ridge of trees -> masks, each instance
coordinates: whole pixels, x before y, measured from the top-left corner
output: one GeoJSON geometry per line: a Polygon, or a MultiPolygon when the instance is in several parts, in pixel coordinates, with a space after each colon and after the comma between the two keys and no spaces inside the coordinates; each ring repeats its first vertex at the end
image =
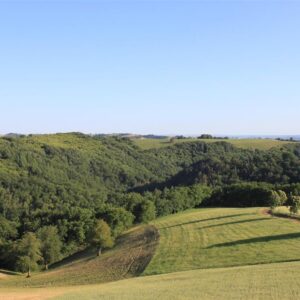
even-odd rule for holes
{"type": "Polygon", "coordinates": [[[8,137],[0,138],[0,267],[25,271],[30,275],[30,271],[39,268],[47,269],[49,265],[91,244],[92,231],[96,242],[96,229],[100,226],[98,238],[103,235],[108,237],[108,245],[92,243],[100,249],[109,247],[120,234],[135,223],[147,223],[157,217],[200,206],[269,206],[284,202],[284,194],[288,198],[300,196],[300,147],[298,143],[267,151],[239,149],[226,142],[218,142],[211,144],[203,142],[177,144],[169,147],[142,151],[129,139],[117,137],[93,137],[77,133],[50,135],[8,137]],[[33,252],[27,251],[25,244],[31,247],[33,252]]]}

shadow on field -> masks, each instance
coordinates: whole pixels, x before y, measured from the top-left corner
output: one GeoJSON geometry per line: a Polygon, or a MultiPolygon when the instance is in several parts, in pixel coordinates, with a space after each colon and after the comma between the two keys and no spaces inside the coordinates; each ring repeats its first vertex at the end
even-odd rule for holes
{"type": "Polygon", "coordinates": [[[95,251],[95,250],[91,248],[88,248],[81,251],[77,252],[70,256],[65,258],[60,261],[53,264],[49,267],[49,270],[61,267],[68,266],[69,266],[80,261],[83,261],[88,260],[94,255],[95,251]]]}
{"type": "Polygon", "coordinates": [[[225,247],[235,246],[254,243],[261,243],[273,241],[287,240],[291,239],[295,239],[300,238],[300,233],[291,233],[289,234],[284,234],[273,236],[266,236],[253,238],[249,239],[239,240],[231,242],[222,243],[213,245],[206,248],[225,247]]]}
{"type": "Polygon", "coordinates": [[[253,222],[262,221],[266,221],[273,220],[270,218],[256,218],[258,219],[254,219],[242,220],[230,222],[219,224],[211,225],[197,228],[199,229],[199,230],[211,228],[224,226],[238,224],[253,222]]]}
{"type": "Polygon", "coordinates": [[[243,214],[238,214],[222,216],[213,218],[203,219],[196,220],[188,222],[177,224],[169,226],[163,227],[159,227],[160,231],[162,229],[167,229],[175,227],[187,225],[191,224],[204,222],[218,220],[224,219],[237,217],[249,215],[256,215],[252,213],[245,213],[243,214]]]}

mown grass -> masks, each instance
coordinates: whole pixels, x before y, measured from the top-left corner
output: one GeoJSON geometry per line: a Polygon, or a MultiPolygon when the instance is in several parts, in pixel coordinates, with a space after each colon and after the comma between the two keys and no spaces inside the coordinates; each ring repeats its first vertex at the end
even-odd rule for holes
{"type": "Polygon", "coordinates": [[[29,279],[24,276],[12,276],[5,280],[0,281],[0,287],[31,287],[54,286],[64,286],[90,284],[113,281],[136,276],[142,273],[150,261],[154,253],[158,240],[157,230],[151,226],[145,225],[133,228],[119,238],[116,246],[111,250],[104,252],[102,256],[97,258],[95,249],[89,249],[73,256],[57,264],[55,268],[46,272],[36,273],[29,279]]]}
{"type": "Polygon", "coordinates": [[[153,224],[159,229],[160,235],[160,241],[156,253],[144,273],[146,275],[167,273],[194,269],[215,268],[257,264],[296,260],[300,260],[300,228],[299,224],[287,219],[273,217],[260,213],[261,209],[257,208],[209,208],[205,209],[193,210],[175,215],[169,216],[156,220],[153,224]]]}
{"type": "Polygon", "coordinates": [[[22,289],[5,289],[0,291],[0,300],[26,300],[30,299],[39,300],[47,299],[66,300],[91,300],[95,299],[112,300],[120,299],[125,300],[138,300],[171,299],[173,300],[202,299],[208,300],[213,299],[248,299],[263,300],[300,299],[300,293],[299,283],[300,279],[300,262],[290,262],[284,263],[249,266],[228,268],[197,270],[160,275],[135,278],[109,283],[97,285],[68,287],[64,288],[22,289]]]}
{"type": "Polygon", "coordinates": [[[87,287],[72,292],[68,292],[55,298],[56,300],[91,299],[117,299],[128,300],[173,299],[171,300],[203,299],[207,300],[214,299],[250,299],[263,300],[270,299],[274,300],[289,299],[300,299],[300,293],[299,283],[300,279],[300,262],[295,262],[291,263],[284,263],[220,269],[214,269],[198,270],[168,274],[138,278],[131,279],[97,286],[87,287]]]}
{"type": "Polygon", "coordinates": [[[268,150],[274,147],[279,147],[289,143],[289,142],[275,140],[269,139],[204,139],[188,138],[186,139],[176,139],[171,142],[170,139],[135,139],[133,140],[138,146],[144,150],[171,146],[175,144],[189,142],[202,142],[211,143],[218,142],[222,141],[230,143],[237,147],[247,149],[251,149],[268,150]]]}

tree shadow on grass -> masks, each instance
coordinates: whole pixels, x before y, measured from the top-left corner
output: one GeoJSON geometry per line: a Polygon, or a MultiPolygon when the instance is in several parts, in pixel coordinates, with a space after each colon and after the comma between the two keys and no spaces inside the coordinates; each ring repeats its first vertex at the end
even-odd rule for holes
{"type": "Polygon", "coordinates": [[[228,247],[234,246],[243,245],[254,243],[262,243],[274,241],[281,241],[300,238],[300,232],[298,233],[294,233],[284,234],[273,236],[265,236],[235,241],[217,244],[207,247],[208,248],[228,247]]]}
{"type": "Polygon", "coordinates": [[[263,221],[268,221],[273,220],[270,218],[255,218],[257,219],[252,219],[242,220],[230,222],[219,224],[211,225],[197,228],[199,229],[199,230],[211,228],[224,226],[229,225],[239,224],[252,222],[263,221]]]}
{"type": "Polygon", "coordinates": [[[204,219],[200,219],[188,222],[177,224],[169,226],[163,227],[159,227],[159,230],[182,226],[191,224],[204,222],[218,220],[224,219],[237,217],[249,215],[255,215],[255,213],[242,213],[244,214],[239,214],[229,215],[212,218],[204,219]]]}
{"type": "Polygon", "coordinates": [[[77,252],[57,262],[52,264],[49,268],[49,270],[61,267],[64,267],[68,265],[76,263],[76,262],[85,261],[89,260],[93,255],[94,257],[95,250],[91,247],[89,247],[85,249],[77,252]]]}

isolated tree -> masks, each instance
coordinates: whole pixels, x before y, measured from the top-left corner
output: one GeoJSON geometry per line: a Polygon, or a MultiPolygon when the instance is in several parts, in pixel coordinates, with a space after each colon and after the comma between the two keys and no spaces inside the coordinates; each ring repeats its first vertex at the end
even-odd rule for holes
{"type": "Polygon", "coordinates": [[[271,192],[270,190],[269,200],[269,204],[271,209],[275,209],[273,208],[277,207],[281,205],[281,197],[277,191],[272,190],[271,192]]]}
{"type": "Polygon", "coordinates": [[[46,271],[47,269],[48,271],[48,265],[58,260],[61,254],[62,243],[58,234],[58,229],[54,226],[45,226],[40,229],[37,234],[41,242],[41,252],[46,271]]]}
{"type": "Polygon", "coordinates": [[[281,190],[278,190],[277,192],[280,198],[280,205],[284,205],[288,199],[288,198],[285,192],[281,190]]]}
{"type": "Polygon", "coordinates": [[[23,272],[27,272],[28,279],[31,275],[31,270],[33,270],[37,268],[37,263],[41,258],[41,245],[40,241],[36,236],[34,233],[29,232],[24,234],[21,240],[19,241],[18,246],[18,251],[19,257],[17,263],[18,269],[23,272]]]}
{"type": "Polygon", "coordinates": [[[101,219],[102,220],[97,220],[91,233],[90,242],[91,245],[97,248],[97,256],[100,256],[102,252],[102,249],[109,248],[113,247],[114,243],[110,227],[109,226],[105,221],[101,219]]]}

